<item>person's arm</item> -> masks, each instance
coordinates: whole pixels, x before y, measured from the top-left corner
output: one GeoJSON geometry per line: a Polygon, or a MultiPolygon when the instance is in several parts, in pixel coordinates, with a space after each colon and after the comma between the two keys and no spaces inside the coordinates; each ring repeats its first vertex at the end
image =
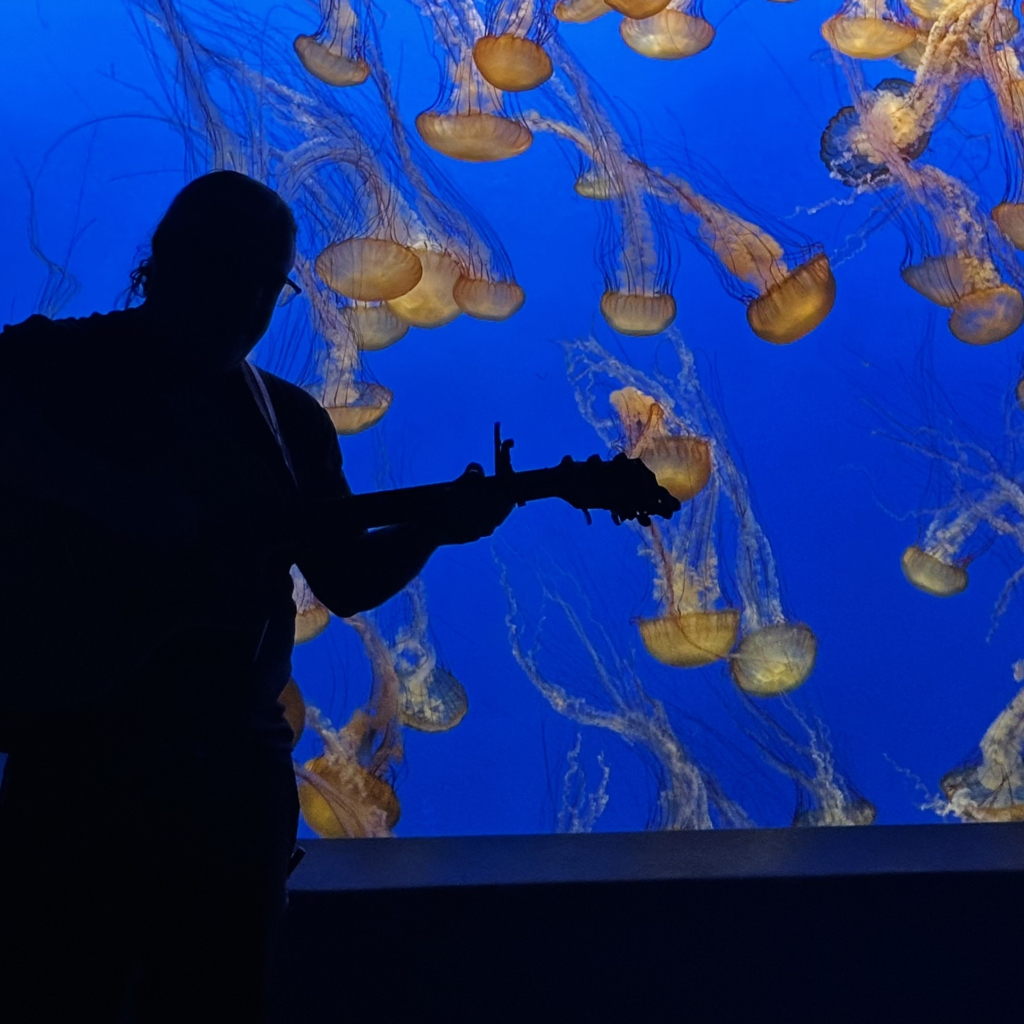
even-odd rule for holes
{"type": "Polygon", "coordinates": [[[452,490],[450,502],[439,512],[412,524],[367,531],[353,530],[345,525],[343,499],[351,494],[342,472],[340,451],[332,428],[324,415],[327,425],[319,441],[322,453],[314,467],[306,491],[307,502],[302,549],[297,565],[317,598],[336,615],[346,617],[377,607],[402,590],[419,574],[434,551],[442,545],[467,543],[490,535],[510,512],[513,504],[503,499],[493,499],[473,485],[483,471],[472,465],[452,490]]]}

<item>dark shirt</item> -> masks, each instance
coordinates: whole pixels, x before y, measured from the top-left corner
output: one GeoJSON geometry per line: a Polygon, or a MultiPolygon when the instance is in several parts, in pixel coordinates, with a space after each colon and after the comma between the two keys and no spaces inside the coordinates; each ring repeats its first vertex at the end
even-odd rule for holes
{"type": "Polygon", "coordinates": [[[4,671],[0,679],[0,749],[52,740],[54,727],[69,733],[98,731],[88,742],[124,744],[145,733],[147,742],[209,744],[229,733],[284,749],[288,739],[276,699],[289,677],[294,623],[290,566],[296,564],[321,582],[321,597],[335,610],[349,605],[343,580],[346,548],[359,536],[326,527],[325,503],[348,495],[336,436],[326,412],[299,387],[262,372],[294,470],[294,480],[241,368],[207,378],[190,375],[173,360],[173,339],[159,334],[137,309],[57,322],[36,316],[0,334],[0,634],[4,671]]]}

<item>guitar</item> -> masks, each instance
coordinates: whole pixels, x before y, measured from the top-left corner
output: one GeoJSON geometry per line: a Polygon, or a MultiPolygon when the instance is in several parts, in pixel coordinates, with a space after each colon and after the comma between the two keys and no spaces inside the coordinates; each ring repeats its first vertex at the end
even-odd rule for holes
{"type": "MultiPolygon", "coordinates": [[[[511,462],[512,439],[501,439],[500,424],[495,424],[494,433],[495,474],[489,476],[482,475],[472,484],[519,506],[540,499],[559,498],[583,512],[588,524],[592,522],[591,509],[608,510],[616,524],[633,519],[648,527],[653,515],[669,519],[681,506],[679,501],[658,484],[655,474],[639,459],[632,459],[621,453],[608,460],[594,454],[583,462],[566,455],[557,466],[521,472],[514,471],[511,462]]],[[[465,485],[464,480],[352,495],[344,500],[343,518],[355,529],[369,529],[398,525],[442,515],[445,508],[449,507],[452,489],[465,485]]]]}

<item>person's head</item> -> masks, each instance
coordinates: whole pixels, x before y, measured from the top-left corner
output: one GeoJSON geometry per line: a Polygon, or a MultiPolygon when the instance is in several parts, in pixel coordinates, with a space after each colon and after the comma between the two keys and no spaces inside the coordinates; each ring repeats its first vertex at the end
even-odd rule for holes
{"type": "Polygon", "coordinates": [[[150,312],[174,329],[178,356],[211,368],[226,368],[241,361],[267,330],[276,303],[294,263],[296,224],[289,207],[272,189],[238,172],[217,171],[195,179],[177,195],[152,236],[151,255],[132,275],[133,289],[143,296],[150,312]]]}

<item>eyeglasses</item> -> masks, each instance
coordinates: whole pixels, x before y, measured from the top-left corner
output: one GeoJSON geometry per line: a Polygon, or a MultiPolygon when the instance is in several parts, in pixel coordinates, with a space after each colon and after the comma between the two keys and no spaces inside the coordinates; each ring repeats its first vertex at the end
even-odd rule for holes
{"type": "Polygon", "coordinates": [[[293,300],[302,293],[302,288],[290,278],[286,278],[276,304],[279,307],[287,306],[293,300]]]}

